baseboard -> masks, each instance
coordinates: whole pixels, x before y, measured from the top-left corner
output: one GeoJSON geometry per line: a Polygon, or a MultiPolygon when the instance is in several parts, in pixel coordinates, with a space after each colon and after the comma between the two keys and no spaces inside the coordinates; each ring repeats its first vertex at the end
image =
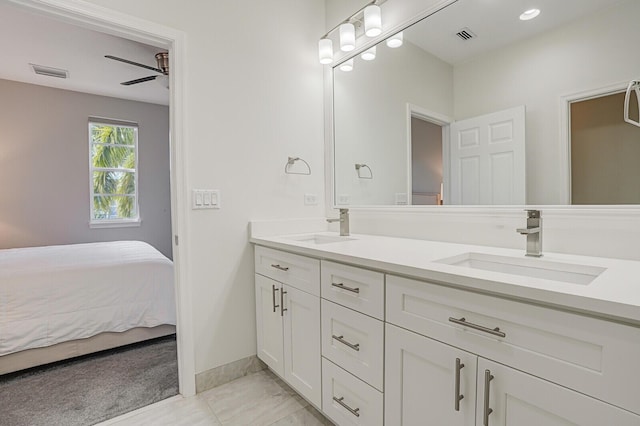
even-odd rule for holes
{"type": "Polygon", "coordinates": [[[260,371],[267,367],[255,354],[248,357],[205,371],[196,375],[196,393],[200,393],[213,388],[227,383],[252,373],[260,371]]]}

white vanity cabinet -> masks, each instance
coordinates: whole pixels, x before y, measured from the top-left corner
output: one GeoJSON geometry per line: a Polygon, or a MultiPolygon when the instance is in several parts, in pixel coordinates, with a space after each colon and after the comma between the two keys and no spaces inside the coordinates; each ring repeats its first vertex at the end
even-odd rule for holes
{"type": "Polygon", "coordinates": [[[319,260],[261,247],[255,247],[256,267],[255,281],[256,295],[257,356],[297,391],[316,406],[321,407],[320,305],[319,290],[319,260]]]}
{"type": "Polygon", "coordinates": [[[436,284],[387,275],[387,323],[386,345],[386,420],[395,425],[410,425],[420,407],[427,407],[452,424],[470,425],[475,423],[467,417],[474,416],[476,425],[516,425],[520,426],[553,425],[640,425],[640,416],[631,412],[640,410],[640,398],[635,390],[639,372],[632,359],[640,359],[640,329],[576,314],[452,288],[436,284]],[[473,394],[466,384],[471,381],[477,382],[475,410],[464,403],[467,396],[460,401],[460,412],[454,410],[457,357],[465,366],[460,371],[461,394],[473,394]],[[430,381],[418,380],[410,392],[406,386],[418,377],[431,377],[430,381]],[[426,393],[428,398],[416,401],[412,398],[426,393]],[[468,357],[477,357],[477,374],[474,380],[475,362],[468,357]],[[421,382],[426,390],[419,391],[421,382]]]}
{"type": "Polygon", "coordinates": [[[384,272],[384,263],[377,272],[358,265],[318,259],[258,246],[256,250],[256,293],[258,356],[295,389],[338,425],[397,426],[428,425],[465,426],[640,426],[640,367],[640,327],[572,311],[570,302],[562,305],[562,293],[558,293],[558,304],[554,306],[487,294],[443,282],[431,282],[426,278],[415,279],[384,272]]]}

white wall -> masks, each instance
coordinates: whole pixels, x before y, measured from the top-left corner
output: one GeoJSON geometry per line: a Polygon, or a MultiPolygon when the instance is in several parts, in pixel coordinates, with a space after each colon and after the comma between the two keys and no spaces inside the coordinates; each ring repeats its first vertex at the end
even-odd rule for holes
{"type": "Polygon", "coordinates": [[[49,245],[120,240],[139,240],[148,242],[168,257],[172,258],[169,157],[169,109],[165,106],[87,94],[0,79],[0,183],[0,249],[49,245]],[[138,155],[138,179],[139,205],[142,222],[139,227],[96,229],[89,228],[90,210],[90,193],[88,123],[89,115],[137,122],[139,126],[138,155]]]}
{"type": "Polygon", "coordinates": [[[388,48],[385,43],[378,44],[375,61],[365,61],[358,57],[354,61],[354,70],[350,72],[334,70],[334,96],[335,160],[336,190],[339,197],[346,194],[350,196],[350,205],[395,205],[395,194],[409,192],[408,184],[407,103],[442,115],[451,116],[453,112],[453,70],[450,65],[410,43],[405,41],[402,47],[394,49],[388,48]],[[354,168],[355,163],[366,163],[373,171],[374,179],[359,179],[354,168]]]}
{"type": "Polygon", "coordinates": [[[560,141],[560,96],[596,89],[640,77],[640,55],[634,54],[629,43],[623,44],[619,40],[638,40],[640,36],[640,26],[637,21],[640,11],[640,3],[636,0],[624,0],[620,4],[545,34],[485,55],[478,59],[454,67],[455,104],[455,118],[459,120],[516,106],[526,101],[526,113],[527,203],[532,204],[564,204],[563,187],[566,156],[562,155],[560,141]]]}
{"type": "Polygon", "coordinates": [[[90,0],[93,3],[184,31],[187,37],[186,113],[188,135],[186,143],[186,178],[191,188],[214,188],[222,190],[222,210],[191,211],[187,219],[190,234],[185,236],[190,256],[188,262],[193,301],[193,316],[197,373],[255,354],[256,350],[253,251],[248,241],[248,220],[253,219],[324,216],[323,193],[323,144],[322,69],[317,60],[317,43],[324,30],[324,2],[320,0],[276,0],[264,2],[246,0],[182,2],[163,0],[90,0]],[[289,155],[303,157],[312,167],[312,176],[284,175],[284,166],[289,155]],[[320,205],[304,206],[304,193],[317,193],[320,205]]]}

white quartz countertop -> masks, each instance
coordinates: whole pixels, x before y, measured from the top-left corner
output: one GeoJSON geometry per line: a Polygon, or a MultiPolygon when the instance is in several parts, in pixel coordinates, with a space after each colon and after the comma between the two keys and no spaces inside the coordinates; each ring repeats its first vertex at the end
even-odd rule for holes
{"type": "MultiPolygon", "coordinates": [[[[440,263],[439,260],[468,253],[475,253],[514,258],[525,258],[524,250],[519,250],[370,235],[351,235],[349,240],[319,244],[304,239],[308,234],[252,237],[251,242],[255,244],[328,260],[355,265],[419,279],[443,283],[476,291],[529,301],[640,325],[640,261],[634,261],[550,253],[544,253],[542,261],[606,269],[588,284],[577,284],[440,263]]],[[[337,233],[323,232],[312,234],[336,237],[337,233]]]]}

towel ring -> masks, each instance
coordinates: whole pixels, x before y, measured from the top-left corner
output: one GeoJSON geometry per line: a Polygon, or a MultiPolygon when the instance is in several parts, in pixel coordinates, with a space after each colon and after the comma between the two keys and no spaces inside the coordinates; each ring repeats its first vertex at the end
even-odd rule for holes
{"type": "Polygon", "coordinates": [[[363,164],[359,164],[355,163],[355,168],[357,172],[358,178],[363,179],[373,179],[373,174],[371,169],[367,164],[361,163],[363,164]],[[361,168],[365,168],[369,170],[369,176],[364,175],[363,177],[361,174],[361,168]]]}
{"type": "Polygon", "coordinates": [[[311,169],[309,164],[303,159],[299,157],[288,157],[287,163],[285,165],[285,169],[284,169],[286,174],[312,175],[311,174],[311,169]],[[305,172],[293,172],[289,170],[289,167],[295,164],[296,161],[300,161],[304,163],[306,166],[307,171],[305,172]]]}

